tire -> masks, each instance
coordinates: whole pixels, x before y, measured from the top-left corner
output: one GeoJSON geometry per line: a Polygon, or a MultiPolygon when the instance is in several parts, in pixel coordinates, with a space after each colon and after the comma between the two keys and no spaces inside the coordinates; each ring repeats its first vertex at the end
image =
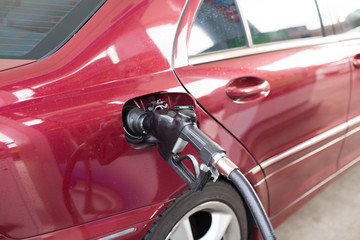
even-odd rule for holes
{"type": "Polygon", "coordinates": [[[218,181],[217,183],[209,182],[201,192],[191,192],[190,190],[179,196],[159,217],[145,236],[143,240],[185,240],[189,239],[214,240],[224,240],[247,239],[248,235],[247,217],[243,202],[236,189],[226,181],[218,181]]]}

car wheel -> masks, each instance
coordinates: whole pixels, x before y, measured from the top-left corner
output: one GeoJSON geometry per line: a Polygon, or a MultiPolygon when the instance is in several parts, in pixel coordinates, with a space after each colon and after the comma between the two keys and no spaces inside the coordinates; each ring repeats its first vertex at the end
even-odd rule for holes
{"type": "Polygon", "coordinates": [[[236,189],[228,183],[224,181],[219,181],[216,183],[209,182],[202,192],[194,192],[188,191],[180,196],[162,213],[154,224],[143,239],[147,240],[163,239],[170,240],[198,239],[207,240],[247,239],[248,232],[246,211],[243,202],[236,189]]]}

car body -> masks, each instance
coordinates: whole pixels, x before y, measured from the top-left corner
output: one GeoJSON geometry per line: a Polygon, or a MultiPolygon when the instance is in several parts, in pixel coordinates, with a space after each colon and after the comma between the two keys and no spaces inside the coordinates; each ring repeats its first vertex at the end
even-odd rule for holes
{"type": "MultiPolygon", "coordinates": [[[[226,150],[228,155],[250,181],[275,227],[283,221],[337,176],[359,161],[360,151],[357,145],[360,139],[360,111],[358,107],[360,86],[360,58],[359,5],[355,6],[348,18],[335,11],[336,1],[330,7],[326,1],[298,1],[299,6],[306,3],[314,6],[311,11],[318,17],[318,25],[308,32],[304,25],[264,31],[272,34],[263,34],[258,26],[266,23],[246,21],[256,16],[271,22],[271,11],[256,12],[258,5],[245,1],[176,0],[128,1],[96,1],[75,26],[59,30],[66,33],[54,46],[39,55],[10,54],[0,47],[0,199],[0,239],[25,238],[37,239],[96,238],[141,239],[167,207],[189,188],[159,154],[155,146],[138,146],[127,141],[122,123],[123,107],[133,105],[147,109],[160,107],[193,106],[198,117],[199,128],[226,150]],[[216,23],[221,30],[227,21],[243,29],[243,36],[239,36],[225,47],[213,44],[225,40],[214,36],[230,36],[235,29],[217,35],[216,23]],[[201,15],[200,10],[205,6],[220,15],[196,36],[192,35],[196,26],[207,20],[207,14],[201,15]],[[350,19],[355,25],[345,28],[346,19],[350,19]],[[284,38],[284,32],[291,37],[284,38]]],[[[274,1],[266,6],[266,1],[257,1],[266,9],[277,9],[287,1],[274,1]]],[[[7,13],[8,20],[0,26],[17,28],[7,13]]],[[[18,1],[14,11],[31,8],[22,5],[27,1],[18,1]]],[[[0,29],[3,39],[7,38],[6,29],[0,29]]],[[[26,45],[6,42],[3,46],[26,45]]],[[[252,239],[256,237],[257,231],[250,229],[252,239]]],[[[343,6],[352,6],[355,2],[347,1],[343,6]]],[[[195,153],[189,146],[186,151],[195,153]]]]}

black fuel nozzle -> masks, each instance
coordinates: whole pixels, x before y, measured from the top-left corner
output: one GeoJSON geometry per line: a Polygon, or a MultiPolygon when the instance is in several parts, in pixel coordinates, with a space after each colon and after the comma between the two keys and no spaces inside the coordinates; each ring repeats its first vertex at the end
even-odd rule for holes
{"type": "Polygon", "coordinates": [[[200,130],[196,125],[196,116],[194,112],[190,110],[181,110],[177,111],[171,110],[157,110],[154,112],[146,112],[139,108],[134,108],[126,112],[127,113],[124,125],[126,132],[134,138],[150,141],[157,144],[159,153],[188,185],[194,191],[202,190],[212,176],[215,182],[219,175],[219,172],[229,178],[235,185],[243,197],[251,212],[261,232],[263,239],[268,240],[276,239],[273,229],[264,209],[252,186],[231,160],[226,157],[225,150],[218,145],[200,130]],[[201,162],[200,166],[195,156],[189,154],[180,156],[187,143],[191,144],[199,154],[201,162]],[[192,163],[193,171],[190,171],[182,161],[188,160],[192,163]]]}
{"type": "Polygon", "coordinates": [[[214,160],[221,156],[225,156],[225,150],[218,145],[200,130],[196,125],[197,120],[196,115],[193,111],[186,109],[177,111],[171,110],[158,110],[154,112],[147,112],[139,108],[133,108],[127,113],[125,127],[131,134],[139,137],[146,136],[151,142],[155,142],[158,146],[158,150],[160,154],[190,187],[194,192],[202,189],[212,176],[215,182],[219,174],[214,165],[214,160]],[[200,165],[195,157],[191,154],[181,155],[180,154],[189,142],[198,153],[201,161],[200,165]],[[189,160],[194,168],[191,172],[183,163],[184,160],[189,160]]]}

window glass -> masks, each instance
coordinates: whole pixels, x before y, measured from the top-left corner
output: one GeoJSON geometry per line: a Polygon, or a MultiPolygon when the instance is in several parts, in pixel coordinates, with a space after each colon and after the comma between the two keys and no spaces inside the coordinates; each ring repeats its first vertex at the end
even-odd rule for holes
{"type": "Polygon", "coordinates": [[[341,26],[341,32],[346,33],[360,32],[360,1],[358,0],[336,0],[335,3],[335,10],[338,14],[338,19],[341,26]]]}
{"type": "Polygon", "coordinates": [[[104,1],[102,0],[10,0],[0,0],[0,58],[10,58],[37,59],[42,57],[57,48],[68,39],[76,32],[84,20],[104,1]]]}
{"type": "Polygon", "coordinates": [[[241,6],[243,8],[247,17],[254,44],[259,44],[279,41],[311,37],[318,36],[322,36],[322,31],[319,14],[316,5],[315,0],[271,0],[273,1],[265,0],[241,0],[241,6]]]}
{"type": "Polygon", "coordinates": [[[189,55],[197,55],[197,54],[210,52],[232,48],[246,46],[245,36],[237,6],[234,0],[204,0],[201,4],[192,27],[189,42],[189,55]]]}

